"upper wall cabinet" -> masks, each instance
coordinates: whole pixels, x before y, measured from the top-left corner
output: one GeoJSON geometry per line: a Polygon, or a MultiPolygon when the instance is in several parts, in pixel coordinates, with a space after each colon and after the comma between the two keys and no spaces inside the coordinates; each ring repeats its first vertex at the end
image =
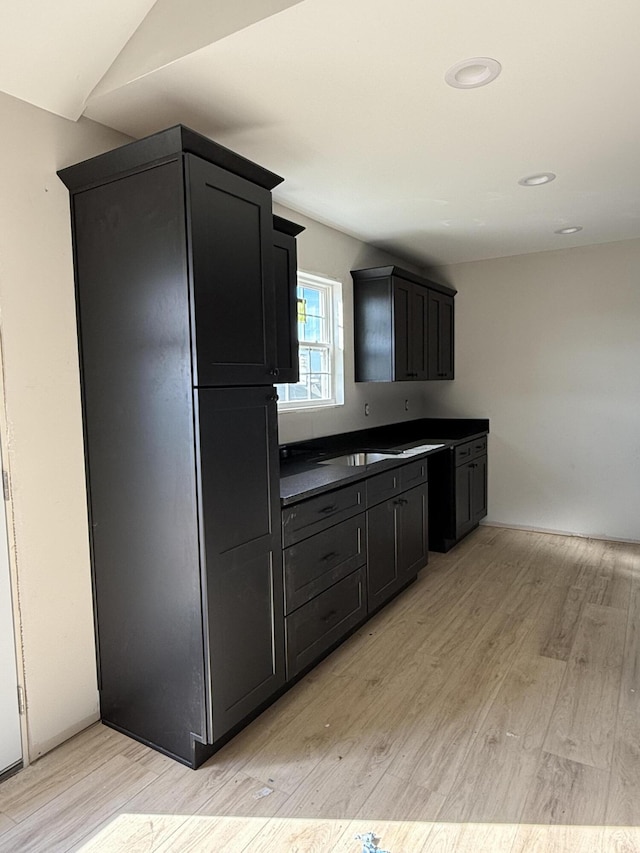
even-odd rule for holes
{"type": "MultiPolygon", "coordinates": [[[[161,234],[179,262],[183,280],[189,295],[192,357],[192,383],[197,387],[255,385],[270,385],[277,381],[272,207],[270,190],[283,179],[182,126],[177,126],[63,170],[59,174],[74,196],[73,212],[75,229],[84,229],[84,197],[94,200],[99,221],[90,233],[96,247],[90,258],[97,258],[106,238],[114,234],[135,198],[146,204],[143,214],[150,234],[161,234]]],[[[145,269],[158,285],[158,273],[150,271],[150,247],[141,242],[145,237],[118,237],[118,248],[132,263],[127,277],[145,269]]],[[[157,300],[144,307],[151,323],[164,306],[157,300]]],[[[167,336],[166,345],[170,348],[173,342],[167,336]]]]}
{"type": "Polygon", "coordinates": [[[297,261],[296,238],[305,228],[276,215],[273,215],[273,252],[276,310],[276,364],[278,372],[277,383],[296,383],[299,377],[297,321],[297,261]]]}
{"type": "Polygon", "coordinates": [[[454,289],[428,280],[394,266],[389,266],[352,271],[354,286],[354,309],[355,381],[403,381],[454,378],[454,289]]]}

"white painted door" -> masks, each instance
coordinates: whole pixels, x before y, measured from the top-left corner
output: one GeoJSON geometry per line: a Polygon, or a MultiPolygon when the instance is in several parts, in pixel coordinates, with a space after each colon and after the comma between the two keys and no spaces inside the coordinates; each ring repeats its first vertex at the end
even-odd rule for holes
{"type": "MultiPolygon", "coordinates": [[[[22,760],[21,738],[17,691],[16,660],[9,568],[7,530],[4,506],[0,503],[0,773],[22,760]]],[[[3,497],[0,490],[0,502],[3,497]]]]}

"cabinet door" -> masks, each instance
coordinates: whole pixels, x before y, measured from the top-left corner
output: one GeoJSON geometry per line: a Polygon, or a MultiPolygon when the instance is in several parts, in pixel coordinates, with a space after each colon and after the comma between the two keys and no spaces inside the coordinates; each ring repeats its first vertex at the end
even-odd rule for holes
{"type": "Polygon", "coordinates": [[[428,376],[428,362],[429,358],[428,347],[428,338],[429,334],[428,323],[428,314],[429,292],[426,288],[413,284],[411,299],[411,378],[418,380],[426,380],[428,376]]]}
{"type": "Polygon", "coordinates": [[[428,497],[426,485],[422,485],[402,493],[397,500],[399,507],[398,542],[398,575],[401,581],[407,580],[414,575],[428,563],[428,497]]]}
{"type": "Polygon", "coordinates": [[[412,336],[412,318],[411,309],[413,286],[410,282],[394,278],[393,283],[393,351],[394,373],[393,379],[398,382],[414,378],[413,373],[411,340],[412,336]]]}
{"type": "Polygon", "coordinates": [[[367,567],[368,593],[368,612],[374,611],[393,595],[399,584],[398,572],[397,537],[398,509],[395,497],[367,510],[367,567]]]}
{"type": "Polygon", "coordinates": [[[395,381],[427,379],[428,361],[427,335],[428,331],[428,290],[398,277],[393,279],[394,332],[394,347],[395,381]]]}
{"type": "Polygon", "coordinates": [[[456,521],[455,537],[458,539],[465,535],[475,525],[472,500],[473,488],[472,484],[473,476],[473,462],[459,465],[455,470],[455,487],[456,521]]]}
{"type": "Polygon", "coordinates": [[[193,155],[185,155],[188,195],[188,222],[191,254],[192,322],[195,329],[194,344],[198,386],[272,384],[275,380],[276,358],[275,305],[273,275],[273,240],[271,198],[269,191],[193,155]]]}
{"type": "Polygon", "coordinates": [[[429,291],[429,360],[428,379],[454,379],[454,301],[452,297],[435,291],[429,291]]]}
{"type": "Polygon", "coordinates": [[[487,456],[481,456],[472,463],[472,515],[474,522],[479,522],[479,520],[487,515],[487,456]]]}
{"type": "Polygon", "coordinates": [[[296,383],[299,377],[297,321],[297,265],[295,237],[274,230],[273,239],[273,254],[276,309],[276,366],[278,383],[296,383]]]}
{"type": "Polygon", "coordinates": [[[203,533],[208,630],[206,634],[210,677],[213,740],[218,739],[272,696],[284,683],[284,633],[282,561],[279,521],[279,493],[276,398],[271,389],[257,387],[245,389],[205,389],[198,392],[199,422],[199,445],[201,461],[201,522],[203,533]]]}

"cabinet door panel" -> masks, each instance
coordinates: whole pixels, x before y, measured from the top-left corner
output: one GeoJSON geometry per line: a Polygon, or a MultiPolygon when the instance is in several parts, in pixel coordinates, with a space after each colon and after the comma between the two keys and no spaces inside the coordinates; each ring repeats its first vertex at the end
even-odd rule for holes
{"type": "Polygon", "coordinates": [[[393,321],[394,335],[393,339],[394,353],[394,378],[397,381],[412,379],[411,348],[412,327],[411,322],[411,301],[413,288],[410,282],[404,282],[400,279],[394,279],[393,294],[393,321]]]}
{"type": "Polygon", "coordinates": [[[483,456],[476,459],[474,463],[472,483],[472,508],[474,521],[477,522],[487,515],[487,457],[483,456]]]}
{"type": "Polygon", "coordinates": [[[456,539],[460,538],[474,526],[472,500],[472,489],[473,463],[466,463],[455,468],[456,488],[455,486],[456,493],[455,497],[456,507],[456,539]]]}
{"type": "Polygon", "coordinates": [[[367,510],[367,565],[368,587],[368,609],[370,613],[392,596],[398,585],[398,566],[397,543],[398,539],[397,522],[397,506],[394,498],[367,510]]]}
{"type": "Polygon", "coordinates": [[[411,300],[411,326],[412,330],[411,343],[411,373],[413,379],[424,380],[428,378],[428,337],[429,333],[428,324],[428,304],[429,290],[414,284],[412,291],[411,300]]]}
{"type": "Polygon", "coordinates": [[[275,403],[270,389],[259,388],[207,389],[198,392],[199,426],[199,446],[201,462],[201,524],[203,533],[206,595],[208,618],[207,652],[209,663],[213,738],[218,739],[275,693],[284,682],[284,650],[283,589],[278,502],[278,463],[275,403]]]}
{"type": "Polygon", "coordinates": [[[398,575],[403,579],[408,579],[427,564],[428,558],[428,501],[427,488],[424,484],[401,494],[398,499],[400,506],[399,515],[400,519],[399,530],[398,557],[399,566],[398,575]]]}
{"type": "Polygon", "coordinates": [[[274,230],[273,239],[273,249],[276,315],[276,364],[278,372],[277,383],[296,383],[299,377],[297,322],[297,275],[296,246],[295,237],[274,230]]]}
{"type": "Polygon", "coordinates": [[[271,384],[274,380],[276,336],[273,273],[273,242],[271,197],[268,191],[192,155],[186,155],[188,189],[192,287],[198,386],[271,384]]]}
{"type": "Polygon", "coordinates": [[[454,301],[452,297],[433,291],[429,291],[429,362],[428,379],[454,379],[454,301]]]}

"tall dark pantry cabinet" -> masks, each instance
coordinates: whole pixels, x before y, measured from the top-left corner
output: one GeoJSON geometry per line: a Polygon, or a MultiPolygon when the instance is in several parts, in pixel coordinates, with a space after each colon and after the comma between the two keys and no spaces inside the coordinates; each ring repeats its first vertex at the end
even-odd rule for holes
{"type": "Polygon", "coordinates": [[[180,125],[59,172],[71,195],[72,221],[101,710],[103,722],[195,767],[277,694],[285,680],[275,381],[277,377],[271,190],[281,178],[180,125]]]}

